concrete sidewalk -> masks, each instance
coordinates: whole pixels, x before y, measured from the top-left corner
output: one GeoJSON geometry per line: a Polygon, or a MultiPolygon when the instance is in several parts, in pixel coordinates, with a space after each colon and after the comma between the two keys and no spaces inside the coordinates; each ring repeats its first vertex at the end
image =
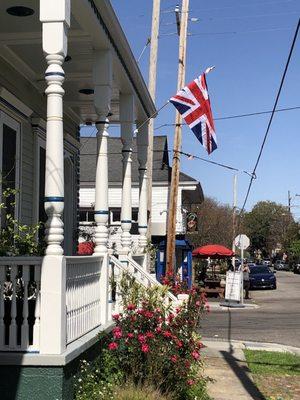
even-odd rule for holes
{"type": "Polygon", "coordinates": [[[277,344],[249,342],[237,341],[224,341],[209,339],[203,339],[204,348],[202,352],[205,364],[205,375],[213,380],[208,385],[208,394],[215,400],[264,400],[265,398],[259,391],[254,384],[246,362],[243,350],[247,348],[255,350],[276,351],[286,351],[300,354],[300,349],[288,346],[284,346],[277,344]]]}

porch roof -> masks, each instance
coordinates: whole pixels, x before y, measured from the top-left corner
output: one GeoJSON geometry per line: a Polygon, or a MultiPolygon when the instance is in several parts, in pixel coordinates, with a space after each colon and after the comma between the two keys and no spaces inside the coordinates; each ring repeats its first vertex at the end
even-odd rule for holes
{"type": "MultiPolygon", "coordinates": [[[[144,120],[155,112],[155,107],[133,55],[129,45],[111,5],[108,0],[72,0],[71,7],[71,24],[68,37],[68,61],[64,63],[66,78],[64,85],[65,92],[64,101],[64,112],[70,120],[77,124],[97,120],[93,103],[93,93],[88,95],[78,92],[82,89],[93,89],[93,50],[111,49],[113,56],[113,94],[111,108],[111,122],[119,122],[119,93],[133,93],[136,101],[136,119],[144,120]]],[[[0,28],[1,62],[7,64],[26,80],[25,86],[29,92],[28,102],[39,116],[45,117],[46,101],[43,95],[45,87],[44,75],[46,66],[42,48],[42,28],[39,18],[39,0],[27,0],[21,4],[33,10],[34,14],[24,17],[12,16],[7,13],[7,9],[14,5],[11,0],[1,0],[0,5],[0,28]]],[[[12,90],[15,95],[24,101],[24,94],[16,82],[8,82],[7,89],[12,90]]]]}

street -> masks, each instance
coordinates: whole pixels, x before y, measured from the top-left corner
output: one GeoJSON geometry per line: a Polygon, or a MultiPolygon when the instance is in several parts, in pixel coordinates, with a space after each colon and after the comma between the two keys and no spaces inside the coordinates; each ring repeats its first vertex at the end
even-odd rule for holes
{"type": "Polygon", "coordinates": [[[277,290],[258,290],[249,292],[251,297],[260,308],[254,309],[226,309],[224,310],[214,309],[206,316],[202,322],[200,330],[201,335],[205,338],[211,338],[243,340],[278,343],[298,347],[300,347],[300,275],[296,275],[290,272],[277,272],[277,290]]]}

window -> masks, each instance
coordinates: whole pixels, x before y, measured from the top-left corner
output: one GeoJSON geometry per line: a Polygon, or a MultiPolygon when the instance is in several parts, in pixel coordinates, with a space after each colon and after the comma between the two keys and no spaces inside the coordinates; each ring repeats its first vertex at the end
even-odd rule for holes
{"type": "MultiPolygon", "coordinates": [[[[19,189],[19,148],[20,124],[0,110],[0,165],[1,179],[0,196],[2,202],[2,192],[8,189],[19,189]]],[[[14,218],[18,218],[18,207],[19,193],[15,195],[10,195],[7,199],[3,199],[7,208],[2,210],[1,217],[1,227],[5,227],[5,214],[8,213],[12,214],[14,218]],[[15,202],[15,207],[11,204],[15,202]]]]}

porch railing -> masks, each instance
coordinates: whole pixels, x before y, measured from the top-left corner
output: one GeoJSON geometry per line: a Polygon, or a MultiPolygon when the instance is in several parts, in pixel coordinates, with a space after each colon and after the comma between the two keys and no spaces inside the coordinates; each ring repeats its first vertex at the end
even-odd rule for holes
{"type": "Polygon", "coordinates": [[[18,351],[37,352],[39,348],[40,316],[40,296],[41,268],[42,258],[24,257],[0,257],[0,264],[0,351],[18,351]]]}
{"type": "Polygon", "coordinates": [[[100,302],[101,298],[100,287],[100,283],[101,269],[103,261],[103,257],[94,256],[88,257],[83,257],[74,256],[70,257],[66,257],[66,293],[67,343],[68,344],[100,325],[101,321],[101,306],[100,302]]]}

